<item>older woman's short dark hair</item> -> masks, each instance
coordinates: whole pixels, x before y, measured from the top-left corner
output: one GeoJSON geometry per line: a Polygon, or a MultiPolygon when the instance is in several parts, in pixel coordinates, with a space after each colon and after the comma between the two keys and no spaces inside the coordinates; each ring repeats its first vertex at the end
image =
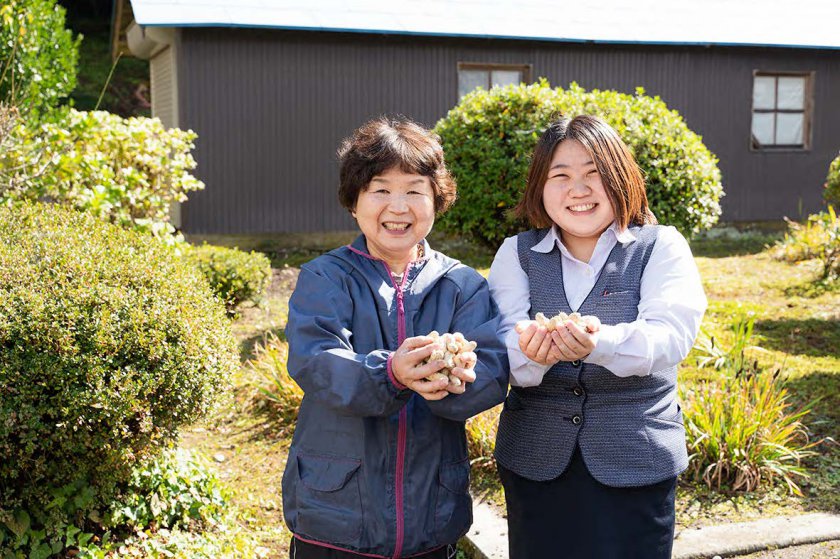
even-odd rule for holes
{"type": "Polygon", "coordinates": [[[367,188],[373,178],[394,167],[399,167],[403,172],[417,174],[429,177],[434,193],[435,212],[441,213],[447,210],[456,199],[456,183],[446,167],[439,137],[433,132],[404,117],[380,117],[364,124],[343,142],[338,151],[340,162],[340,175],[339,198],[341,205],[350,211],[354,210],[360,193],[367,188]]]}

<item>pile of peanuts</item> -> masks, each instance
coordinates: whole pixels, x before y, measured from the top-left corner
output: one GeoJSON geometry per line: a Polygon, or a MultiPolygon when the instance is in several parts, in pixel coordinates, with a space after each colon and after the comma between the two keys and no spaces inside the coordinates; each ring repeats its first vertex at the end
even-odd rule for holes
{"type": "Polygon", "coordinates": [[[535,321],[538,325],[547,329],[550,331],[558,328],[570,320],[582,329],[591,333],[597,329],[598,320],[593,316],[584,316],[576,312],[569,314],[562,312],[549,319],[543,313],[539,312],[535,314],[535,321]]]}
{"type": "Polygon", "coordinates": [[[448,333],[440,334],[436,331],[432,331],[427,335],[431,338],[443,348],[434,350],[426,362],[441,360],[445,361],[446,367],[437,372],[426,377],[426,380],[433,381],[448,378],[450,385],[458,386],[463,383],[459,378],[451,374],[451,369],[467,365],[472,366],[472,363],[465,361],[461,354],[474,351],[478,344],[474,341],[467,341],[461,332],[456,332],[453,334],[448,333]]]}

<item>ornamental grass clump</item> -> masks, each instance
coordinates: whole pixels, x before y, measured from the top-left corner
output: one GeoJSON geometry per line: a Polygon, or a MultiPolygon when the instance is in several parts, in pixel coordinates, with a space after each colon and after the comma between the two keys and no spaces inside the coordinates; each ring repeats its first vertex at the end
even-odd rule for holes
{"type": "Polygon", "coordinates": [[[269,402],[278,414],[281,424],[290,427],[294,425],[303,396],[303,391],[299,386],[290,376],[287,369],[288,351],[288,343],[270,332],[262,344],[256,343],[254,350],[254,358],[249,361],[249,367],[256,373],[259,380],[257,386],[265,401],[269,402]]]}
{"type": "Polygon", "coordinates": [[[668,108],[660,98],[647,96],[641,87],[632,95],[612,91],[586,90],[573,83],[566,89],[552,89],[544,79],[535,84],[478,89],[466,95],[435,127],[444,147],[448,166],[458,182],[459,201],[437,222],[442,229],[468,237],[495,248],[506,238],[528,228],[527,224],[516,219],[508,212],[521,198],[531,154],[541,133],[552,119],[561,114],[570,118],[582,114],[597,115],[615,129],[633,153],[645,177],[650,207],[661,223],[674,226],[688,237],[715,224],[721,212],[720,201],[723,191],[716,157],[704,145],[700,136],[691,131],[678,113],[668,108]]]}
{"type": "MultiPolygon", "coordinates": [[[[737,319],[732,328],[736,335],[748,332],[745,338],[737,342],[741,348],[739,357],[724,359],[720,377],[687,388],[680,386],[680,397],[683,407],[690,465],[685,476],[718,491],[753,491],[781,480],[793,494],[802,494],[796,481],[809,476],[801,461],[814,453],[810,450],[818,443],[810,441],[809,433],[802,420],[809,412],[808,406],[796,410],[789,401],[789,394],[780,370],[772,372],[762,368],[756,360],[750,360],[746,353],[746,348],[759,349],[748,345],[754,318],[750,317],[737,319]]],[[[719,360],[709,359],[703,363],[707,366],[717,366],[719,360]]]]}
{"type": "Polygon", "coordinates": [[[133,467],[174,439],[180,426],[194,422],[208,412],[230,373],[238,368],[238,350],[222,305],[217,302],[199,273],[153,237],[104,223],[94,216],[55,205],[28,202],[0,209],[0,415],[0,509],[24,508],[49,529],[50,515],[59,513],[53,502],[57,489],[77,482],[86,489],[86,511],[99,507],[119,483],[127,480],[133,467]]]}
{"type": "Polygon", "coordinates": [[[467,420],[466,425],[466,430],[469,460],[472,467],[482,471],[494,473],[495,469],[494,453],[497,428],[502,407],[501,405],[490,409],[467,420]]]}

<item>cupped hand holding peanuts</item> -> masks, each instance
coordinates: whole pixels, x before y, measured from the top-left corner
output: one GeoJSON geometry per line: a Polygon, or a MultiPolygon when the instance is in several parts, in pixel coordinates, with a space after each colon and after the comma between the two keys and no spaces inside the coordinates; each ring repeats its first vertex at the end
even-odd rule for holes
{"type": "Polygon", "coordinates": [[[428,336],[436,341],[438,347],[429,357],[430,361],[440,359],[444,361],[446,367],[426,378],[429,382],[446,378],[448,382],[447,390],[451,393],[459,394],[464,392],[466,388],[466,383],[473,383],[476,378],[474,368],[477,362],[477,356],[474,352],[477,346],[476,342],[467,340],[460,332],[440,334],[436,331],[432,331],[428,336]]]}
{"type": "Polygon", "coordinates": [[[419,336],[407,338],[393,354],[391,360],[391,370],[394,377],[398,382],[417,393],[426,400],[439,400],[451,393],[464,393],[466,383],[475,381],[475,374],[472,369],[477,361],[476,355],[471,350],[459,353],[457,362],[447,363],[441,350],[445,349],[436,332],[429,336],[419,336]]]}
{"type": "Polygon", "coordinates": [[[569,315],[561,313],[550,319],[546,318],[542,313],[537,313],[535,320],[521,321],[516,325],[516,331],[519,335],[519,346],[522,352],[531,360],[544,365],[551,366],[560,361],[574,361],[584,358],[592,352],[597,344],[596,334],[600,328],[600,321],[595,316],[582,316],[576,312],[569,315]]]}

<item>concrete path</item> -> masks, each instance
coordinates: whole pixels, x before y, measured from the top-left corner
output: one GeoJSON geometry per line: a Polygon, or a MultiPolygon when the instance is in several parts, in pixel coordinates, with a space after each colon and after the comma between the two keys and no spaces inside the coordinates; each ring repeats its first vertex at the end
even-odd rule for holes
{"type": "MultiPolygon", "coordinates": [[[[694,529],[685,529],[676,534],[673,559],[712,559],[716,556],[729,557],[771,549],[788,547],[840,539],[840,515],[815,513],[792,517],[769,518],[750,522],[726,524],[694,529]]],[[[483,502],[474,502],[474,524],[465,539],[473,554],[473,559],[507,559],[508,554],[506,522],[491,505],[483,502]]],[[[831,543],[827,545],[826,557],[834,557],[831,543]]],[[[783,555],[766,555],[770,558],[789,556],[783,555]]],[[[807,555],[796,554],[789,557],[807,557],[807,555]]],[[[840,558],[840,551],[836,557],[840,558]]]]}

